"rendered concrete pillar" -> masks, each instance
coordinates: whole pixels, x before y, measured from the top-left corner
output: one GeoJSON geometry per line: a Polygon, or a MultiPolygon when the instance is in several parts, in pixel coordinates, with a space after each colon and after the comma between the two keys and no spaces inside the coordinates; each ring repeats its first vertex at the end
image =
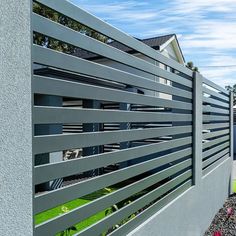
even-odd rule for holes
{"type": "Polygon", "coordinates": [[[197,72],[194,73],[193,82],[193,182],[197,187],[200,183],[201,185],[202,175],[202,154],[203,146],[202,142],[203,138],[202,134],[203,126],[203,118],[202,113],[203,109],[202,102],[203,98],[202,97],[202,76],[197,72]]]}
{"type": "Polygon", "coordinates": [[[235,151],[234,148],[234,107],[233,109],[234,103],[234,95],[232,91],[230,94],[230,156],[233,157],[234,160],[235,151]]]}
{"type": "Polygon", "coordinates": [[[234,178],[234,169],[235,151],[235,145],[234,124],[234,96],[233,92],[230,92],[230,101],[229,105],[230,115],[230,148],[230,154],[231,160],[230,158],[231,164],[231,168],[232,172],[231,177],[230,193],[231,194],[233,193],[234,185],[233,187],[235,179],[234,178]]]}
{"type": "Polygon", "coordinates": [[[31,32],[31,0],[21,0],[20,2],[13,0],[1,0],[0,3],[0,154],[0,207],[1,211],[0,216],[0,235],[8,235],[29,236],[33,236],[33,209],[32,204],[33,194],[32,171],[33,166],[32,159],[32,107],[31,84],[32,73],[31,56],[32,35],[31,32]]]}
{"type": "Polygon", "coordinates": [[[234,160],[236,160],[236,125],[234,125],[233,128],[233,135],[234,133],[233,138],[233,144],[234,156],[234,160]]]}

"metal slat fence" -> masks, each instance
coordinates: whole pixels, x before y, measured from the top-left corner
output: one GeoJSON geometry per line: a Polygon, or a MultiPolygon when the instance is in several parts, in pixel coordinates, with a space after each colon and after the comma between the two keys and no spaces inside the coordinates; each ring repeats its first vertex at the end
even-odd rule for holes
{"type": "MultiPolygon", "coordinates": [[[[196,122],[193,118],[194,106],[194,93],[196,89],[193,84],[194,77],[192,71],[174,61],[163,56],[153,49],[96,18],[67,1],[40,0],[36,2],[48,7],[110,38],[127,46],[159,63],[164,64],[171,68],[171,72],[161,69],[157,63],[151,63],[135,56],[121,51],[97,40],[36,14],[32,12],[33,31],[47,36],[99,55],[147,74],[147,77],[102,65],[97,62],[80,58],[37,45],[33,45],[32,63],[49,68],[54,73],[41,75],[35,73],[32,79],[34,97],[41,101],[34,104],[33,111],[33,122],[35,129],[35,134],[33,138],[33,151],[34,157],[42,161],[34,166],[34,183],[36,187],[51,181],[81,174],[85,177],[74,179],[73,183],[45,191],[36,191],[34,198],[34,215],[38,214],[71,201],[97,192],[107,188],[114,188],[115,190],[103,196],[99,196],[88,203],[40,224],[35,225],[35,235],[55,235],[114,205],[131,199],[128,204],[123,204],[121,208],[83,229],[74,235],[101,235],[105,233],[111,235],[124,235],[148,217],[194,184],[194,174],[198,171],[195,165],[196,159],[193,136],[196,131],[196,122]],[[56,153],[60,156],[68,150],[82,149],[82,156],[71,160],[62,160],[55,162],[43,161],[46,155],[56,153]],[[80,133],[69,133],[63,132],[63,125],[79,126],[80,133]],[[79,101],[80,107],[62,107],[65,101],[79,101]],[[171,82],[169,86],[153,79],[157,77],[166,79],[171,82]],[[104,173],[103,168],[116,164],[117,169],[104,173]],[[152,92],[162,93],[172,97],[160,98],[152,92]],[[60,103],[44,103],[45,99],[56,99],[60,103]],[[53,132],[56,126],[58,131],[53,132]]],[[[207,173],[220,162],[229,157],[229,128],[230,102],[228,92],[203,78],[202,108],[204,113],[195,113],[203,118],[203,164],[202,168],[203,174],[207,173]]]]}
{"type": "Polygon", "coordinates": [[[229,93],[220,87],[208,80],[204,78],[203,81],[203,144],[203,163],[202,167],[204,175],[208,173],[213,169],[221,162],[229,157],[230,151],[230,119],[231,107],[230,97],[229,93]]]}

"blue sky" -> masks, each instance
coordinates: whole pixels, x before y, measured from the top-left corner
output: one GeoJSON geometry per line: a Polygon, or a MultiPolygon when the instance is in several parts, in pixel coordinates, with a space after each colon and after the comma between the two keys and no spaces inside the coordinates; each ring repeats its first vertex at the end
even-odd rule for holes
{"type": "Polygon", "coordinates": [[[133,36],[141,38],[145,38],[168,34],[176,33],[186,61],[193,61],[196,66],[198,66],[203,75],[222,86],[236,84],[236,0],[198,0],[194,1],[188,0],[155,0],[146,1],[130,0],[71,0],[72,2],[107,22],[133,36]]]}

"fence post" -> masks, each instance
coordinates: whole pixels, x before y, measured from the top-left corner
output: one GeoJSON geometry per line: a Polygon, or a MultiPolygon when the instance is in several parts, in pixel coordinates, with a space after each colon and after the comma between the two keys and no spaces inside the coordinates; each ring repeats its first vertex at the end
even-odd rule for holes
{"type": "Polygon", "coordinates": [[[194,72],[193,77],[193,184],[198,186],[201,181],[202,173],[202,124],[203,124],[202,99],[203,95],[202,90],[202,77],[198,72],[194,72]]]}
{"type": "Polygon", "coordinates": [[[234,136],[234,111],[233,107],[234,101],[234,96],[233,92],[230,92],[230,156],[232,159],[233,161],[234,157],[234,140],[233,142],[234,136]]]}
{"type": "Polygon", "coordinates": [[[14,0],[1,0],[0,3],[0,100],[0,151],[1,155],[0,160],[0,207],[1,211],[0,216],[0,235],[16,235],[33,236],[33,216],[32,201],[33,195],[32,172],[33,165],[32,150],[32,111],[31,80],[32,76],[31,53],[32,42],[31,23],[31,1],[25,0],[18,2],[14,0]]]}
{"type": "Polygon", "coordinates": [[[234,101],[234,93],[232,92],[231,91],[229,95],[230,99],[229,103],[230,119],[229,123],[230,135],[230,150],[229,157],[231,158],[231,162],[232,168],[231,177],[230,182],[231,180],[230,189],[230,194],[234,193],[233,192],[233,188],[234,180],[233,172],[234,164],[233,166],[234,156],[234,111],[233,107],[234,101]]]}

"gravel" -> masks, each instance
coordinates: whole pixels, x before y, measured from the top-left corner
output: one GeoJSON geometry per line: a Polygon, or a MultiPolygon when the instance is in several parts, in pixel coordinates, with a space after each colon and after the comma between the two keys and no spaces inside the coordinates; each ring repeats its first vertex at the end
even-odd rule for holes
{"type": "MultiPolygon", "coordinates": [[[[214,235],[215,232],[220,231],[222,236],[236,236],[236,194],[233,194],[227,199],[224,205],[219,211],[216,215],[207,231],[205,232],[204,236],[214,236],[214,235]],[[228,210],[228,214],[227,212],[228,210]]],[[[221,235],[219,234],[215,234],[216,235],[221,235]]]]}

